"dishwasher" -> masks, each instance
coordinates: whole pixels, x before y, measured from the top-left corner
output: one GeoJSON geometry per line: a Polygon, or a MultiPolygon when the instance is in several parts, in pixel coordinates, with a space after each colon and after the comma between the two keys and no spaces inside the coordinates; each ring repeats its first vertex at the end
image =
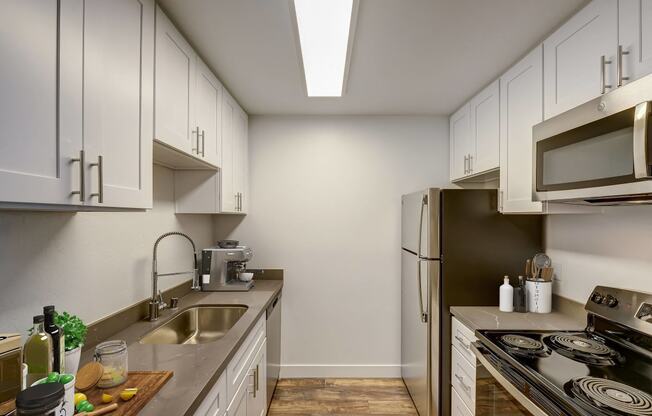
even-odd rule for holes
{"type": "Polygon", "coordinates": [[[275,299],[271,302],[266,311],[267,339],[267,400],[268,408],[271,402],[279,376],[280,368],[281,342],[281,293],[279,293],[275,299]]]}

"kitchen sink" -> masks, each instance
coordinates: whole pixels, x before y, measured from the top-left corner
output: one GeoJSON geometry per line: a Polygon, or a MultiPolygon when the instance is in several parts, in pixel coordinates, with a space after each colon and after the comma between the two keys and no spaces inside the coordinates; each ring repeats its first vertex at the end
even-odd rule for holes
{"type": "Polygon", "coordinates": [[[167,322],[147,334],[140,340],[140,344],[198,344],[214,342],[220,339],[231,329],[247,310],[248,306],[232,305],[211,305],[192,307],[181,312],[167,322]]]}

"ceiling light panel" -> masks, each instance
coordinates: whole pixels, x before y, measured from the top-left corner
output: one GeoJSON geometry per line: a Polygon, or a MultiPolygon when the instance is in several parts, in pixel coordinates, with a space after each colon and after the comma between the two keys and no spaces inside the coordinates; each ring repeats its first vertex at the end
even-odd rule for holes
{"type": "Polygon", "coordinates": [[[294,6],[297,22],[297,26],[308,97],[338,97],[342,96],[347,64],[347,55],[350,34],[354,0],[294,0],[294,6]]]}

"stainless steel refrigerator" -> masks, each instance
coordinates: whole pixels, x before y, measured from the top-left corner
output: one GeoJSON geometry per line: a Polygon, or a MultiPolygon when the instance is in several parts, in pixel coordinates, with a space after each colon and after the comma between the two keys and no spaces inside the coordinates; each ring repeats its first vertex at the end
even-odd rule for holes
{"type": "Polygon", "coordinates": [[[450,414],[450,394],[451,318],[449,310],[450,306],[481,305],[497,305],[499,289],[504,274],[515,278],[524,271],[525,260],[542,250],[542,216],[502,215],[497,210],[497,190],[431,189],[402,196],[401,291],[402,300],[401,323],[401,374],[420,416],[445,416],[450,414]]]}

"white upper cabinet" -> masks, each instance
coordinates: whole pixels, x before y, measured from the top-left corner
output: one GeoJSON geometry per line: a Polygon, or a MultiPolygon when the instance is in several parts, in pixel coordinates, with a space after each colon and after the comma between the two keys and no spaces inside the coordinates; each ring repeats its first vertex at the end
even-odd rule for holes
{"type": "Polygon", "coordinates": [[[618,0],[619,32],[619,43],[622,53],[620,57],[622,64],[621,75],[617,80],[623,85],[648,74],[652,73],[652,0],[618,0]]]}
{"type": "Polygon", "coordinates": [[[225,91],[222,108],[222,162],[220,174],[221,187],[220,194],[220,211],[227,212],[236,212],[237,198],[234,186],[234,158],[235,136],[234,120],[237,110],[237,102],[225,91]]]}
{"type": "Polygon", "coordinates": [[[194,124],[194,107],[192,97],[192,90],[195,84],[195,75],[196,55],[194,51],[161,9],[157,6],[156,17],[156,111],[155,139],[173,148],[189,154],[197,154],[197,144],[196,130],[194,124]]]}
{"type": "Polygon", "coordinates": [[[499,152],[500,132],[499,127],[500,95],[499,80],[496,80],[472,99],[470,103],[471,119],[472,137],[475,142],[475,154],[472,154],[469,162],[469,169],[471,174],[476,174],[499,168],[499,152]]]}
{"type": "Polygon", "coordinates": [[[221,112],[223,88],[221,84],[206,65],[198,58],[197,62],[195,102],[196,106],[196,118],[198,145],[201,157],[213,165],[218,166],[221,164],[221,123],[222,117],[221,112]]]}
{"type": "MultiPolygon", "coordinates": [[[[79,108],[81,101],[81,77],[72,80],[64,73],[58,78],[58,47],[64,53],[77,57],[81,51],[81,43],[75,34],[71,37],[68,30],[61,32],[61,46],[57,42],[59,27],[81,27],[81,8],[69,7],[68,2],[62,2],[59,15],[57,0],[2,0],[0,7],[0,203],[80,204],[80,163],[72,160],[79,157],[83,147],[81,133],[81,115],[79,108]],[[59,108],[65,117],[59,126],[58,113],[59,108]],[[59,96],[57,87],[62,90],[59,96]]],[[[70,61],[60,64],[65,67],[70,61]]]]}
{"type": "Polygon", "coordinates": [[[618,0],[594,0],[544,41],[544,114],[546,119],[568,110],[616,87],[616,60],[618,37],[618,0]]]}
{"type": "Polygon", "coordinates": [[[500,208],[503,213],[542,213],[542,203],[533,201],[532,182],[533,161],[532,152],[533,146],[532,127],[543,121],[543,49],[540,45],[504,74],[500,80],[500,199],[500,208]]]}
{"type": "Polygon", "coordinates": [[[469,173],[468,165],[471,157],[475,152],[474,144],[472,139],[471,122],[470,105],[466,104],[450,117],[450,168],[451,182],[464,177],[469,173]]]}
{"type": "Polygon", "coordinates": [[[83,128],[86,169],[87,203],[96,206],[152,208],[152,162],[154,63],[154,24],[155,8],[153,0],[120,0],[108,2],[101,0],[85,0],[84,5],[84,41],[83,68],[84,78],[83,107],[84,121],[83,128]]]}
{"type": "Polygon", "coordinates": [[[0,87],[2,91],[0,117],[0,201],[4,203],[44,204],[53,209],[58,205],[66,205],[90,207],[147,208],[152,206],[152,160],[154,41],[154,0],[119,0],[108,3],[100,0],[72,1],[11,1],[0,3],[0,23],[3,37],[0,52],[0,87]]]}
{"type": "Polygon", "coordinates": [[[248,180],[248,115],[238,106],[234,114],[233,127],[234,136],[233,157],[233,187],[236,197],[236,212],[246,212],[248,180]]]}

